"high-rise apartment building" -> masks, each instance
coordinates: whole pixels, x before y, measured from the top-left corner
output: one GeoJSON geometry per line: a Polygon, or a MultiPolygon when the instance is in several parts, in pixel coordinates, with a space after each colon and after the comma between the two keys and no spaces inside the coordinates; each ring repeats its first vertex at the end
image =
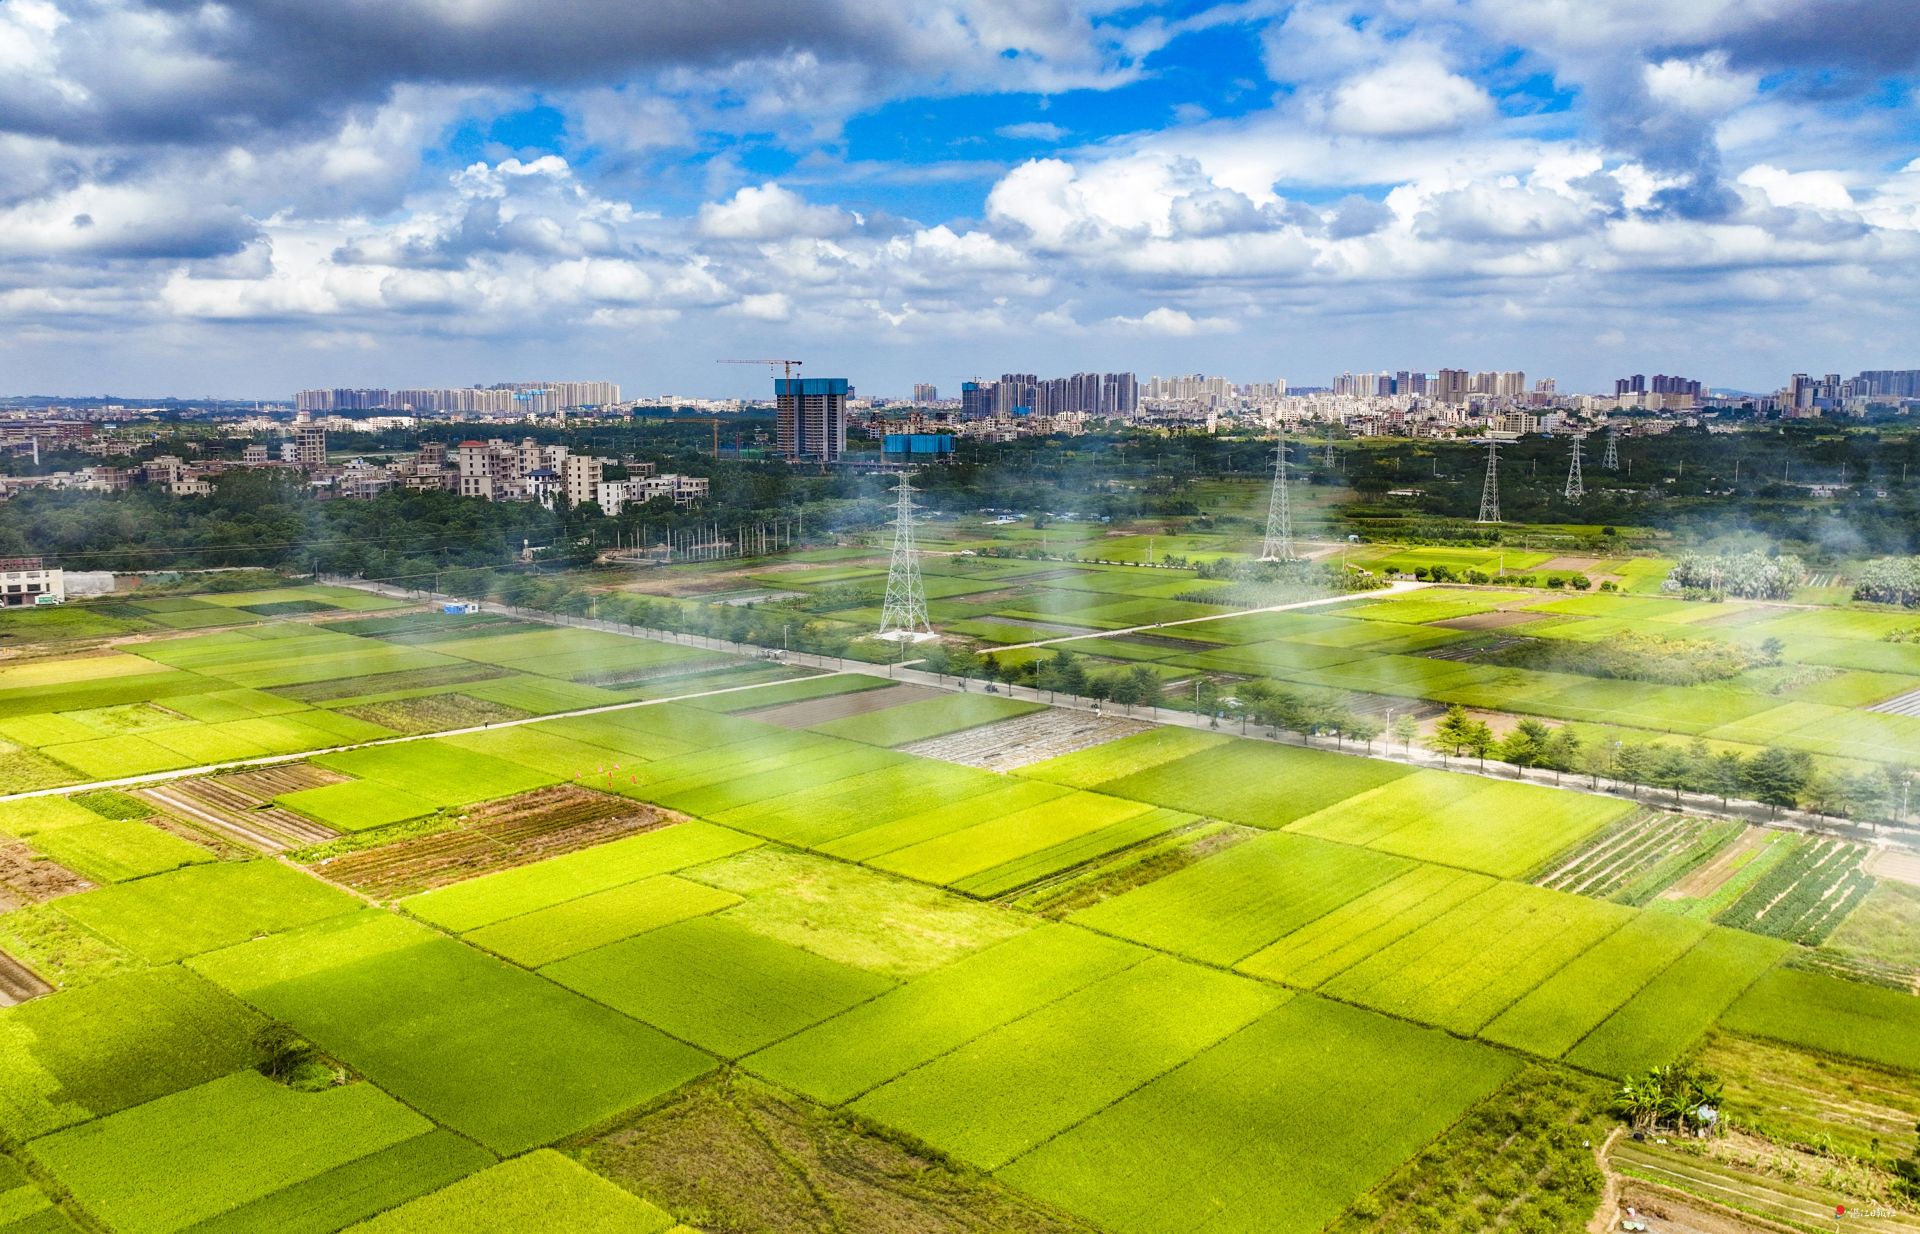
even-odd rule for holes
{"type": "Polygon", "coordinates": [[[1469,385],[1470,377],[1468,371],[1442,368],[1436,375],[1430,392],[1440,402],[1454,404],[1465,402],[1470,391],[1469,385]]]}
{"type": "Polygon", "coordinates": [[[974,381],[962,382],[960,400],[960,413],[962,420],[977,420],[991,418],[994,410],[994,388],[991,384],[974,381]]]}
{"type": "Polygon", "coordinates": [[[809,378],[776,378],[777,432],[779,449],[785,458],[795,461],[830,462],[838,460],[844,452],[846,433],[846,403],[851,388],[845,378],[809,378]]]}
{"type": "Polygon", "coordinates": [[[913,397],[913,403],[930,403],[938,401],[938,390],[936,385],[928,383],[918,383],[914,386],[913,397]]]}

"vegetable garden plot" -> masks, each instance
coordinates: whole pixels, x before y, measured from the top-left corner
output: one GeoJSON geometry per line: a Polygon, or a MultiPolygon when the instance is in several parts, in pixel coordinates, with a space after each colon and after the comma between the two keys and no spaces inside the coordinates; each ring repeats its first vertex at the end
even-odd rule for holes
{"type": "Polygon", "coordinates": [[[545,977],[728,1058],[742,1056],[885,992],[895,982],[762,936],[723,920],[697,917],[563,960],[540,970],[545,977]]]}
{"type": "Polygon", "coordinates": [[[1606,1076],[1625,1077],[1674,1059],[1696,1040],[1734,1000],[1788,952],[1789,944],[1739,931],[1716,928],[1577,1044],[1565,1057],[1568,1063],[1606,1076]]]}
{"type": "Polygon", "coordinates": [[[1559,970],[1494,1020],[1479,1034],[1486,1039],[1552,1058],[1559,1057],[1701,939],[1710,929],[1703,923],[1657,913],[1643,913],[1559,970]]]}
{"type": "Polygon", "coordinates": [[[711,1068],[711,1059],[655,1030],[437,933],[383,912],[368,910],[298,931],[247,943],[194,961],[192,967],[296,1030],[414,1107],[500,1153],[515,1153],[574,1133],[671,1090],[711,1068]]]}
{"type": "Polygon", "coordinates": [[[1498,884],[1346,971],[1321,987],[1330,995],[1464,1034],[1472,1034],[1569,961],[1622,926],[1634,914],[1618,906],[1513,883],[1498,884]]]}
{"type": "Polygon", "coordinates": [[[35,837],[33,848],[97,883],[121,882],[215,860],[209,849],[142,822],[102,820],[52,830],[35,837]]]}
{"type": "Polygon", "coordinates": [[[1252,1022],[1287,996],[1266,986],[1157,955],[974,1040],[868,1093],[850,1106],[856,1112],[913,1135],[953,1157],[992,1170],[1252,1022]]]}
{"type": "Polygon", "coordinates": [[[1430,865],[1415,865],[1412,869],[1287,934],[1236,964],[1240,971],[1302,988],[1314,988],[1494,885],[1493,879],[1474,873],[1430,865]]]}
{"type": "Polygon", "coordinates": [[[659,875],[498,922],[463,935],[464,939],[526,967],[537,967],[690,918],[717,912],[742,903],[741,896],[670,875],[659,875]]]}
{"type": "Polygon", "coordinates": [[[1211,1234],[1308,1234],[1319,1229],[1507,1079],[1516,1066],[1514,1059],[1484,1047],[1309,996],[1296,997],[1247,1028],[999,1171],[1002,1179],[1122,1234],[1204,1230],[1211,1234]]]}
{"type": "Polygon", "coordinates": [[[1861,866],[1870,851],[1863,846],[1835,840],[1811,838],[1760,877],[1737,901],[1716,916],[1717,923],[1812,946],[1821,943],[1872,890],[1873,880],[1861,866]]]}
{"type": "Polygon", "coordinates": [[[749,1070],[826,1103],[836,1106],[1016,1019],[1146,959],[1146,953],[1127,944],[1063,925],[1044,925],[922,977],[748,1057],[744,1064],[749,1070]]]}
{"type": "Polygon", "coordinates": [[[474,807],[424,834],[408,835],[385,844],[318,859],[310,864],[331,881],[383,898],[416,893],[602,844],[610,840],[678,822],[677,816],[615,796],[568,785],[557,785],[474,807]]]}
{"type": "Polygon", "coordinates": [[[1761,977],[1721,1018],[1721,1027],[1752,1036],[1762,1037],[1826,1053],[1848,1056],[1911,1072],[1920,1072],[1920,1000],[1907,993],[1882,989],[1812,973],[1777,968],[1761,977]]]}
{"type": "Polygon", "coordinates": [[[661,1234],[675,1224],[667,1213],[552,1150],[543,1149],[498,1165],[352,1228],[352,1234],[428,1234],[456,1230],[466,1234],[545,1234],[549,1231],[565,1231],[569,1234],[661,1234]]]}
{"type": "Polygon", "coordinates": [[[1275,832],[1241,843],[1170,875],[1074,914],[1071,921],[1162,949],[1221,965],[1231,965],[1293,931],[1413,868],[1410,862],[1361,849],[1275,832]]]}
{"type": "Polygon", "coordinates": [[[359,1158],[239,1206],[192,1227],[192,1234],[251,1234],[267,1230],[277,1234],[331,1234],[345,1226],[445,1186],[494,1163],[493,1153],[450,1131],[436,1130],[359,1158]]]}
{"type": "Polygon", "coordinates": [[[1705,864],[1746,829],[1740,822],[1701,820],[1645,807],[1593,835],[1576,853],[1555,860],[1536,881],[1541,886],[1640,906],[1693,870],[1705,864]]]}
{"type": "MultiPolygon", "coordinates": [[[[1353,795],[1410,774],[1412,770],[1378,761],[1304,748],[1230,739],[1227,743],[1099,785],[1102,792],[1259,827],[1276,828],[1353,795]]],[[[1099,752],[1109,752],[1122,743],[1114,743],[1099,752]]]]}
{"type": "Polygon", "coordinates": [[[316,764],[365,780],[375,781],[438,806],[462,805],[504,796],[554,783],[559,776],[458,748],[440,740],[431,739],[320,755],[313,760],[316,764]]]}
{"type": "Polygon", "coordinates": [[[459,933],[653,876],[668,873],[758,846],[758,839],[699,821],[687,821],[438,889],[408,898],[401,906],[419,918],[459,933]]]}
{"type": "Polygon", "coordinates": [[[109,941],[155,964],[166,963],[243,941],[263,933],[289,929],[350,911],[359,905],[351,896],[270,860],[192,866],[62,899],[57,910],[109,941]]]}
{"type": "Polygon", "coordinates": [[[964,693],[946,694],[862,715],[848,717],[812,726],[815,732],[885,747],[895,747],[1043,710],[1044,704],[1015,700],[997,695],[964,693]]]}
{"type": "Polygon", "coordinates": [[[34,1142],[30,1153],[88,1210],[125,1234],[168,1234],[331,1168],[431,1131],[433,1124],[365,1082],[306,1094],[292,1090],[247,1070],[34,1142]]]}
{"type": "Polygon", "coordinates": [[[64,989],[0,1012],[0,1129],[17,1142],[192,1087],[249,1065],[256,1058],[251,1039],[263,1022],[256,1012],[187,970],[168,965],[64,989]]]}

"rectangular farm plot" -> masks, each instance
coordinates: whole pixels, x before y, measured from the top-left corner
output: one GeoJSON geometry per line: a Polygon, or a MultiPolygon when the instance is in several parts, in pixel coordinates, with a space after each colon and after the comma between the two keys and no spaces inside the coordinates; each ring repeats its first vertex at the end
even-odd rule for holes
{"type": "Polygon", "coordinates": [[[1506,1079],[1516,1066],[1513,1058],[1471,1043],[1309,996],[1298,996],[1240,1032],[1001,1170],[999,1178],[1121,1234],[1159,1234],[1203,1230],[1211,1234],[1307,1234],[1320,1229],[1506,1079]]]}
{"type": "Polygon", "coordinates": [[[413,796],[382,780],[354,780],[283,794],[273,799],[277,804],[342,831],[361,831],[431,814],[438,808],[437,803],[413,796]]]}
{"type": "Polygon", "coordinates": [[[257,1013],[212,984],[176,965],[141,970],[58,991],[0,1012],[0,1130],[16,1142],[180,1091],[248,1066],[257,1057],[251,1039],[264,1022],[257,1013]]]}
{"type": "Polygon", "coordinates": [[[1288,996],[1261,984],[1156,955],[972,1041],[865,1095],[851,1109],[912,1135],[961,1160],[992,1170],[1199,1053],[1270,1010],[1288,996]]]}
{"type": "Polygon", "coordinates": [[[1100,791],[1246,825],[1275,829],[1350,796],[1410,774],[1412,770],[1379,761],[1309,749],[1237,739],[1166,764],[1102,783],[1100,791]]]}
{"type": "Polygon", "coordinates": [[[403,900],[401,906],[416,917],[460,934],[579,898],[744,851],[759,845],[761,840],[693,819],[628,837],[595,847],[430,891],[403,900]]]}
{"type": "Polygon", "coordinates": [[[31,1154],[88,1210],[125,1234],[169,1234],[305,1178],[431,1131],[433,1124],[368,1083],[361,1083],[309,1093],[296,1092],[247,1070],[33,1142],[31,1154]]]}
{"type": "Polygon", "coordinates": [[[1156,728],[1090,748],[1028,765],[1016,772],[1023,778],[1040,780],[1073,788],[1094,788],[1104,782],[1184,759],[1190,755],[1224,745],[1231,739],[1227,736],[1181,728],[1156,728]]]}
{"type": "Polygon", "coordinates": [[[982,822],[1038,806],[1069,794],[1073,790],[1057,785],[993,776],[994,784],[988,790],[927,808],[925,797],[911,803],[916,811],[885,821],[876,821],[856,831],[809,845],[820,851],[849,861],[868,862],[884,855],[982,822]]]}
{"type": "Polygon", "coordinates": [[[244,944],[194,961],[194,969],[299,1031],[325,1050],[432,1117],[505,1155],[577,1133],[677,1087],[712,1067],[708,1057],[645,1025],[442,935],[384,912],[368,910],[303,930],[244,944]]]}
{"type": "Polygon", "coordinates": [[[701,918],[672,925],[560,961],[541,970],[544,976],[688,1041],[728,1057],[738,1057],[790,1035],[892,988],[893,981],[760,935],[721,919],[701,918]]]}
{"type": "Polygon", "coordinates": [[[1045,709],[1042,703],[1015,700],[998,695],[963,693],[943,696],[814,725],[811,731],[890,748],[1045,709]]]}
{"type": "Polygon", "coordinates": [[[1328,995],[1470,1035],[1585,950],[1621,927],[1634,913],[1623,907],[1519,884],[1499,883],[1327,982],[1322,988],[1328,995]]]}
{"type": "Polygon", "coordinates": [[[929,800],[961,804],[1003,788],[1007,779],[993,773],[926,759],[909,759],[794,793],[787,793],[711,815],[715,821],[796,846],[817,848],[853,833],[884,825],[900,817],[920,812],[929,800]]]}
{"type": "Polygon", "coordinates": [[[247,940],[260,934],[297,927],[355,909],[358,901],[318,880],[271,861],[197,865],[64,898],[57,910],[95,933],[153,963],[166,963],[247,940]]]}
{"type": "Polygon", "coordinates": [[[1707,924],[1661,913],[1642,913],[1560,970],[1490,1023],[1480,1035],[1488,1040],[1552,1058],[1558,1058],[1668,966],[1694,946],[1709,931],[1707,924]]]}
{"type": "Polygon", "coordinates": [[[1430,770],[1420,770],[1402,778],[1345,799],[1287,825],[1286,831],[1352,845],[1369,845],[1431,812],[1442,810],[1487,788],[1487,782],[1480,778],[1430,770]]]}
{"type": "Polygon", "coordinates": [[[565,1231],[569,1234],[660,1234],[674,1227],[672,1216],[555,1151],[544,1149],[497,1165],[352,1228],[352,1234],[426,1234],[433,1231],[460,1231],[464,1234],[545,1234],[549,1231],[565,1231]]]}
{"type": "Polygon", "coordinates": [[[526,967],[538,967],[663,926],[726,909],[743,902],[738,895],[669,875],[661,875],[589,895],[489,925],[462,936],[467,940],[526,967]]]}
{"type": "Polygon", "coordinates": [[[784,730],[748,718],[715,713],[675,704],[642,705],[617,711],[545,721],[535,727],[648,761],[778,734],[784,730]]]}
{"type": "Polygon", "coordinates": [[[1090,793],[1076,793],[969,826],[875,858],[870,865],[926,882],[948,885],[995,868],[1022,857],[1151,812],[1151,805],[1090,793]]]}
{"type": "Polygon", "coordinates": [[[1732,1031],[1775,1040],[1829,1054],[1844,1055],[1911,1072],[1920,1072],[1920,1000],[1905,992],[1882,989],[1813,973],[1776,969],[1762,976],[1723,1016],[1720,1025],[1732,1031]]]}
{"type": "Polygon", "coordinates": [[[1644,988],[1566,1054],[1567,1063],[1604,1075],[1625,1077],[1674,1059],[1696,1040],[1734,1000],[1790,950],[1789,943],[1730,929],[1714,928],[1696,945],[1647,984],[1644,988]]]}
{"type": "Polygon", "coordinates": [[[103,820],[61,828],[37,836],[33,842],[34,849],[98,883],[121,882],[215,860],[207,848],[138,821],[103,820]]]}
{"type": "Polygon", "coordinates": [[[490,1151],[450,1131],[436,1130],[356,1159],[236,1207],[191,1228],[192,1234],[251,1234],[269,1230],[277,1234],[331,1234],[345,1226],[446,1186],[496,1162],[490,1151]]]}
{"type": "Polygon", "coordinates": [[[839,1105],[949,1051],[1146,958],[1141,949],[1069,926],[1049,923],[913,981],[747,1058],[744,1065],[751,1071],[828,1104],[839,1105]]]}
{"type": "Polygon", "coordinates": [[[1043,847],[972,874],[952,880],[948,885],[967,894],[982,897],[997,897],[1027,884],[1200,821],[1192,814],[1160,807],[1126,817],[1101,827],[1043,847]]]}
{"type": "Polygon", "coordinates": [[[89,779],[110,779],[178,769],[195,765],[193,758],[161,745],[145,736],[130,734],[48,746],[43,749],[46,754],[76,769],[89,779]]]}
{"type": "Polygon", "coordinates": [[[1493,879],[1463,870],[1420,864],[1282,937],[1234,966],[1248,974],[1308,989],[1314,988],[1493,886],[1493,879]]]}
{"type": "Polygon", "coordinates": [[[1632,803],[1526,784],[1481,780],[1477,790],[1439,808],[1409,812],[1405,824],[1367,842],[1374,849],[1515,879],[1531,871],[1599,829],[1635,811],[1632,803]]]}
{"type": "Polygon", "coordinates": [[[1073,922],[1142,943],[1216,964],[1231,965],[1295,929],[1325,915],[1414,867],[1403,859],[1283,833],[1255,837],[1168,876],[1076,913],[1073,922]]]}
{"type": "Polygon", "coordinates": [[[556,783],[560,776],[465,750],[433,738],[359,749],[315,757],[313,763],[368,781],[374,781],[437,806],[465,805],[556,783]]]}

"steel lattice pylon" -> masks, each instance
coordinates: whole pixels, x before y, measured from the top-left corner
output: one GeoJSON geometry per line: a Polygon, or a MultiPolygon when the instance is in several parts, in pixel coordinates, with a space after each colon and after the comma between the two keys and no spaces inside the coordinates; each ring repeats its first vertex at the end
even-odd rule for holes
{"type": "Polygon", "coordinates": [[[1578,501],[1584,497],[1583,463],[1583,436],[1574,435],[1569,471],[1563,495],[1567,500],[1578,501]]]}
{"type": "Polygon", "coordinates": [[[1619,471],[1619,461],[1617,445],[1617,433],[1609,427],[1606,438],[1606,446],[1604,455],[1601,465],[1606,471],[1619,471]]]}
{"type": "Polygon", "coordinates": [[[1494,437],[1488,436],[1485,441],[1488,452],[1486,473],[1478,520],[1482,524],[1502,522],[1499,500],[1497,451],[1501,443],[1494,437]]]}
{"type": "Polygon", "coordinates": [[[1290,501],[1286,436],[1284,422],[1280,427],[1277,443],[1275,468],[1265,535],[1259,561],[1295,561],[1290,501]]]}
{"type": "Polygon", "coordinates": [[[896,489],[898,495],[894,523],[895,532],[880,627],[876,637],[898,641],[924,641],[936,637],[931,630],[915,544],[910,472],[903,471],[896,489]]]}

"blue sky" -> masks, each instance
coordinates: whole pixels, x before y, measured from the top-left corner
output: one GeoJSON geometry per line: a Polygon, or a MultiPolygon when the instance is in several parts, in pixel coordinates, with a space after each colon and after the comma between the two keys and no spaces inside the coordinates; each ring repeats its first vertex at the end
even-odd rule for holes
{"type": "Polygon", "coordinates": [[[1920,251],[1920,6],[1873,0],[1374,0],[1117,6],[1093,0],[925,0],[902,8],[839,0],[733,0],[723,24],[702,4],[501,5],[494,0],[260,0],[224,7],[114,0],[9,0],[0,7],[0,361],[7,391],[283,395],[300,386],[458,384],[533,377],[614,378],[632,392],[758,393],[761,375],[714,359],[791,354],[876,392],[1005,371],[1209,372],[1321,385],[1343,369],[1519,367],[1581,390],[1625,372],[1680,371],[1719,385],[1768,390],[1792,371],[1920,366],[1912,270],[1920,251]]]}

